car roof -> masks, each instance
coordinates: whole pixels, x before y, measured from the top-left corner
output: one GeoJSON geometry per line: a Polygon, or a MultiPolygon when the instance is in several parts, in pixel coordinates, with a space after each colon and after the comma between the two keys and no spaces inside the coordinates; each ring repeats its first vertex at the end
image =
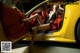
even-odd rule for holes
{"type": "Polygon", "coordinates": [[[74,2],[79,0],[47,0],[45,1],[56,2],[74,2]]]}

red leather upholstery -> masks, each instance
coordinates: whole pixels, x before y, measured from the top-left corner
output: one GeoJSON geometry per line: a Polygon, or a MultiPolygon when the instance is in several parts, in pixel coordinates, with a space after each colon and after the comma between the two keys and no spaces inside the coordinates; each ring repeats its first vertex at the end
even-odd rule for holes
{"type": "MultiPolygon", "coordinates": [[[[31,26],[37,26],[38,24],[37,19],[35,17],[30,23],[31,26]]],[[[46,19],[46,15],[45,15],[44,11],[42,11],[40,16],[41,16],[42,21],[45,23],[46,19]]],[[[32,13],[30,16],[34,15],[36,13],[32,13]]]]}
{"type": "Polygon", "coordinates": [[[61,24],[62,19],[61,15],[58,15],[57,19],[54,21],[53,22],[52,26],[52,30],[55,30],[59,28],[60,26],[60,22],[61,24]]]}
{"type": "MultiPolygon", "coordinates": [[[[27,18],[25,16],[25,15],[16,9],[12,9],[11,7],[4,5],[3,6],[3,15],[2,16],[4,17],[0,18],[1,20],[2,25],[6,36],[9,40],[13,41],[20,38],[25,35],[25,34],[29,32],[29,25],[28,24],[24,22],[25,23],[21,22],[20,24],[21,19],[27,18]],[[22,24],[23,24],[23,25],[22,26],[22,24]]],[[[0,8],[1,8],[1,7],[0,6],[0,8]]]]}

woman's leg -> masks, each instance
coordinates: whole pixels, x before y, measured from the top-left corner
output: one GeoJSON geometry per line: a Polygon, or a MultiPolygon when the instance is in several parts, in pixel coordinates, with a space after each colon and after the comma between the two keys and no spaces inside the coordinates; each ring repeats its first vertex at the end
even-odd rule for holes
{"type": "Polygon", "coordinates": [[[37,19],[38,20],[40,25],[45,23],[43,22],[41,16],[39,14],[35,14],[33,15],[28,18],[22,20],[22,21],[26,21],[30,22],[34,19],[37,19]]]}
{"type": "Polygon", "coordinates": [[[44,23],[41,16],[39,14],[37,18],[37,19],[40,25],[44,24],[44,23]]]}
{"type": "Polygon", "coordinates": [[[26,21],[31,22],[31,21],[39,16],[38,14],[35,14],[33,15],[28,18],[23,19],[22,21],[26,21]]]}
{"type": "Polygon", "coordinates": [[[35,34],[38,33],[36,32],[40,30],[45,31],[50,29],[50,23],[46,23],[48,24],[45,24],[33,27],[33,30],[35,34]]]}

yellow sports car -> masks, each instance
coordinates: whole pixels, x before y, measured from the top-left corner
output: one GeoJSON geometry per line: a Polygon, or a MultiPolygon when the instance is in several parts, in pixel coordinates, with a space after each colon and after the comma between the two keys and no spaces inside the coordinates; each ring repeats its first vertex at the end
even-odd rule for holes
{"type": "MultiPolygon", "coordinates": [[[[80,30],[80,11],[79,13],[80,9],[79,11],[80,7],[80,1],[74,0],[64,0],[66,1],[60,0],[46,0],[42,2],[34,7],[25,14],[27,18],[28,17],[29,17],[33,15],[37,12],[39,13],[37,14],[43,14],[40,16],[43,16],[43,21],[45,21],[45,19],[47,16],[48,14],[49,18],[53,17],[54,13],[55,12],[57,11],[53,11],[53,9],[55,6],[56,5],[59,7],[57,8],[62,10],[57,10],[58,14],[57,15],[59,14],[60,15],[56,17],[55,15],[54,18],[50,19],[53,20],[54,20],[54,26],[53,24],[51,28],[52,28],[51,32],[49,29],[48,32],[49,33],[41,34],[42,33],[34,35],[35,36],[34,39],[36,41],[55,41],[60,42],[73,43],[80,42],[80,32],[79,34],[80,30]],[[44,9],[45,13],[40,13],[40,11],[43,11],[44,9]],[[57,17],[61,17],[62,18],[57,18],[57,17]],[[46,13],[46,17],[45,15],[46,13]]],[[[27,26],[26,25],[28,26],[29,22],[28,24],[23,23],[25,24],[23,26],[19,19],[20,18],[23,19],[25,17],[23,13],[22,15],[21,12],[18,10],[20,14],[19,15],[16,8],[15,10],[13,9],[10,8],[12,7],[8,7],[4,5],[3,6],[4,10],[2,11],[1,11],[0,15],[2,18],[0,18],[0,41],[9,40],[13,41],[14,42],[15,42],[23,38],[24,38],[23,41],[31,41],[31,39],[33,36],[30,31],[29,33],[27,30],[29,30],[29,27],[25,27],[27,26]],[[8,39],[5,38],[8,37],[8,39]],[[4,14],[2,14],[3,12],[4,14]],[[3,15],[3,17],[1,16],[3,15]],[[19,18],[17,18],[18,16],[19,18]],[[27,32],[27,34],[25,33],[27,32]]],[[[33,24],[35,20],[35,19],[30,23],[34,25],[32,26],[36,26],[40,24],[40,23],[33,24]]],[[[46,23],[42,23],[42,24],[46,24],[47,23],[46,21],[46,23]]],[[[48,22],[48,23],[50,23],[51,25],[52,22],[48,22]]],[[[1,5],[3,4],[0,4],[0,7],[2,7],[1,5]]],[[[36,21],[39,22],[39,20],[36,21]]],[[[0,9],[0,11],[1,10],[3,9],[0,9]]],[[[46,26],[45,28],[47,28],[46,26]]]]}
{"type": "MultiPolygon", "coordinates": [[[[63,9],[64,7],[64,11],[63,18],[61,28],[56,31],[52,31],[54,32],[51,34],[49,34],[41,36],[36,36],[35,40],[36,38],[37,42],[38,40],[41,41],[54,41],[63,42],[72,43],[76,43],[76,39],[78,43],[79,41],[80,43],[80,32],[79,34],[80,30],[80,15],[79,11],[80,7],[80,1],[73,1],[71,0],[67,2],[68,1],[66,1],[62,3],[59,4],[64,5],[63,9]],[[71,1],[72,1],[72,2],[71,3],[71,1]]],[[[50,4],[52,5],[55,4],[55,1],[51,0],[47,0],[39,4],[26,13],[26,16],[30,14],[35,11],[36,11],[36,9],[41,7],[42,6],[50,4]]],[[[22,40],[26,40],[26,41],[30,39],[30,37],[26,37],[26,38],[22,40]]],[[[56,3],[59,2],[58,0],[56,3]]]]}

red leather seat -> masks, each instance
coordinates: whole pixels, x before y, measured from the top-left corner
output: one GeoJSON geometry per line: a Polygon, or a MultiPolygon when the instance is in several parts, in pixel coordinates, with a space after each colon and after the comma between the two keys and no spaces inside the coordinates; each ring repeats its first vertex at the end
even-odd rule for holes
{"type": "MultiPolygon", "coordinates": [[[[0,19],[4,30],[5,34],[8,39],[9,40],[13,41],[23,38],[21,37],[26,37],[25,33],[26,35],[29,31],[29,27],[28,23],[24,22],[24,24],[22,21],[20,24],[20,20],[26,18],[25,14],[22,13],[16,9],[14,9],[8,6],[4,5],[0,7],[1,8],[3,8],[3,10],[0,10],[0,11],[4,11],[2,13],[4,14],[0,15],[0,19]],[[23,25],[21,24],[23,23],[23,25]],[[2,17],[1,18],[1,16],[2,16],[2,17]]],[[[1,14],[1,13],[0,12],[0,14],[1,14]]]]}
{"type": "Polygon", "coordinates": [[[53,20],[52,29],[53,30],[58,30],[56,29],[60,28],[61,25],[60,24],[62,20],[61,14],[60,16],[59,14],[57,18],[54,22],[53,20]]]}

